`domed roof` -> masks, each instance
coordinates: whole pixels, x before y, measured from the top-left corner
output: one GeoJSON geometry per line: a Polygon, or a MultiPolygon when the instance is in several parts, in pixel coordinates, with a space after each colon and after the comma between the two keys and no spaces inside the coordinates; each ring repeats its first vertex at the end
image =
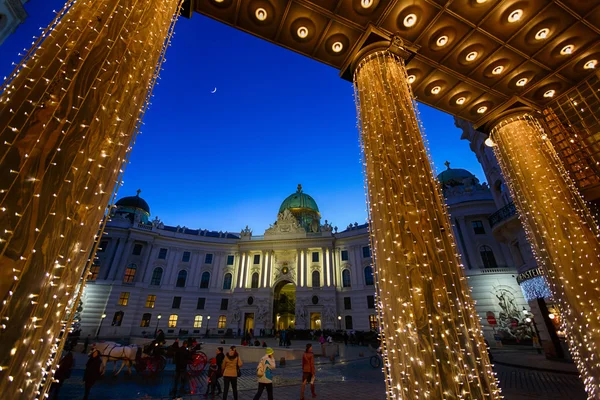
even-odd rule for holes
{"type": "Polygon", "coordinates": [[[278,212],[281,213],[286,209],[298,209],[311,210],[319,214],[319,209],[314,199],[310,195],[303,193],[302,189],[302,185],[299,184],[297,191],[286,198],[282,203],[278,212]]]}
{"type": "Polygon", "coordinates": [[[146,201],[139,196],[142,190],[138,190],[136,196],[123,197],[114,204],[119,207],[130,208],[135,208],[140,209],[144,211],[150,215],[150,210],[149,206],[146,201]]]}
{"type": "Polygon", "coordinates": [[[474,175],[468,171],[464,169],[459,168],[455,169],[450,168],[450,164],[447,160],[445,164],[447,167],[447,169],[439,174],[437,178],[442,185],[447,185],[451,186],[462,185],[464,180],[469,178],[476,179],[474,175]]]}

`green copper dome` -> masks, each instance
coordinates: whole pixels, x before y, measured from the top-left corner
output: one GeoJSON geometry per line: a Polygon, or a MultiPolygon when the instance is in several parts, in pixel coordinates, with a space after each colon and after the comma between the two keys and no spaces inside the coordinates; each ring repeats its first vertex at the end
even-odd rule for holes
{"type": "Polygon", "coordinates": [[[454,169],[450,168],[450,163],[446,162],[447,169],[439,174],[437,178],[442,185],[454,186],[463,185],[465,179],[477,179],[474,175],[468,171],[464,169],[454,169]]]}
{"type": "Polygon", "coordinates": [[[281,213],[286,209],[295,210],[300,210],[311,211],[319,213],[319,209],[315,201],[311,196],[307,194],[302,192],[302,186],[298,185],[297,191],[286,198],[282,203],[278,212],[281,213]]]}

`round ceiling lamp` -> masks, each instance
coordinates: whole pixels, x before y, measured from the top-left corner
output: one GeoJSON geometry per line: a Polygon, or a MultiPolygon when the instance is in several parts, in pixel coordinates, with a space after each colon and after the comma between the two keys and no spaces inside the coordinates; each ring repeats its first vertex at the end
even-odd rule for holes
{"type": "Polygon", "coordinates": [[[407,79],[408,83],[411,84],[416,80],[416,76],[414,75],[409,75],[407,79]]]}
{"type": "Polygon", "coordinates": [[[570,44],[563,47],[560,52],[561,55],[567,55],[572,54],[572,53],[574,50],[574,45],[570,44]]]}
{"type": "Polygon", "coordinates": [[[339,41],[337,41],[332,44],[332,50],[336,53],[338,53],[342,51],[344,46],[343,47],[343,43],[339,41]]]}
{"type": "Polygon", "coordinates": [[[542,29],[541,29],[536,33],[535,38],[537,40],[543,40],[547,38],[550,32],[548,28],[544,28],[542,29]]]}
{"type": "Polygon", "coordinates": [[[470,62],[470,61],[474,61],[477,57],[478,56],[478,52],[474,51],[471,52],[466,55],[466,60],[470,62]]]}
{"type": "Polygon", "coordinates": [[[416,15],[411,13],[412,14],[408,14],[404,19],[403,23],[405,27],[409,28],[415,25],[417,21],[417,17],[416,15]]]}
{"type": "Polygon", "coordinates": [[[267,17],[267,11],[263,8],[257,8],[255,12],[255,17],[260,21],[265,21],[267,17]]]}
{"type": "Polygon", "coordinates": [[[503,66],[499,66],[495,67],[492,71],[492,74],[497,75],[501,74],[503,72],[504,68],[503,66]]]}
{"type": "Polygon", "coordinates": [[[483,4],[487,2],[489,0],[476,0],[476,3],[481,4],[483,4]]]}
{"type": "Polygon", "coordinates": [[[366,9],[370,8],[373,4],[374,0],[361,0],[361,7],[366,9]]]}
{"type": "Polygon", "coordinates": [[[486,112],[488,108],[486,107],[488,106],[482,106],[477,109],[477,113],[482,114],[486,112]]]}
{"type": "Polygon", "coordinates": [[[431,89],[431,93],[435,95],[439,94],[441,90],[441,87],[440,86],[436,86],[431,89]]]}
{"type": "Polygon", "coordinates": [[[466,99],[465,97],[461,97],[457,99],[456,102],[457,105],[463,105],[465,103],[466,99]]]}
{"type": "Polygon", "coordinates": [[[523,15],[523,10],[519,9],[516,9],[510,13],[508,17],[508,21],[509,23],[513,23],[519,21],[523,15]]]}
{"type": "Polygon", "coordinates": [[[302,26],[297,29],[297,34],[301,39],[305,39],[308,35],[309,32],[307,27],[303,26],[302,26]]]}
{"type": "Polygon", "coordinates": [[[546,98],[551,98],[555,95],[556,91],[554,90],[549,90],[545,92],[543,96],[546,98]]]}
{"type": "Polygon", "coordinates": [[[516,85],[522,87],[526,85],[528,81],[528,79],[526,78],[523,78],[519,79],[516,83],[516,85]]]}
{"type": "Polygon", "coordinates": [[[598,61],[594,59],[585,63],[584,68],[585,69],[595,69],[598,63],[598,61]]]}
{"type": "Polygon", "coordinates": [[[444,35],[438,38],[436,42],[437,46],[442,47],[443,47],[447,44],[449,40],[448,36],[444,35]]]}

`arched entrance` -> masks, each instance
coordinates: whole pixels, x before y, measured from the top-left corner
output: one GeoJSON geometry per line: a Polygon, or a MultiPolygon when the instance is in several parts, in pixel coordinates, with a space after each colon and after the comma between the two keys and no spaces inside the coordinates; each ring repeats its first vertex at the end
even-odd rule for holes
{"type": "Polygon", "coordinates": [[[274,289],[273,314],[273,319],[276,330],[295,328],[295,314],[296,292],[296,288],[295,284],[289,281],[282,281],[277,283],[274,289]]]}

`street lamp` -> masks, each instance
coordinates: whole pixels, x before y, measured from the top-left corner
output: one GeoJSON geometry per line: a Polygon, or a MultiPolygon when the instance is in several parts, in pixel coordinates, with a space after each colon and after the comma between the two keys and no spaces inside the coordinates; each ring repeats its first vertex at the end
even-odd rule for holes
{"type": "Polygon", "coordinates": [[[155,330],[154,337],[158,336],[157,335],[158,328],[160,320],[162,317],[161,313],[160,315],[159,313],[157,317],[157,322],[155,330]]]}
{"type": "Polygon", "coordinates": [[[211,317],[209,314],[207,317],[207,321],[206,332],[205,337],[208,338],[209,334],[209,325],[211,317]]]}
{"type": "Polygon", "coordinates": [[[341,315],[338,315],[338,319],[339,327],[340,331],[342,329],[341,326],[341,319],[342,319],[341,315]]]}
{"type": "Polygon", "coordinates": [[[101,320],[95,336],[96,336],[97,339],[99,336],[100,331],[104,320],[106,318],[106,314],[103,313],[101,316],[101,320]]]}

